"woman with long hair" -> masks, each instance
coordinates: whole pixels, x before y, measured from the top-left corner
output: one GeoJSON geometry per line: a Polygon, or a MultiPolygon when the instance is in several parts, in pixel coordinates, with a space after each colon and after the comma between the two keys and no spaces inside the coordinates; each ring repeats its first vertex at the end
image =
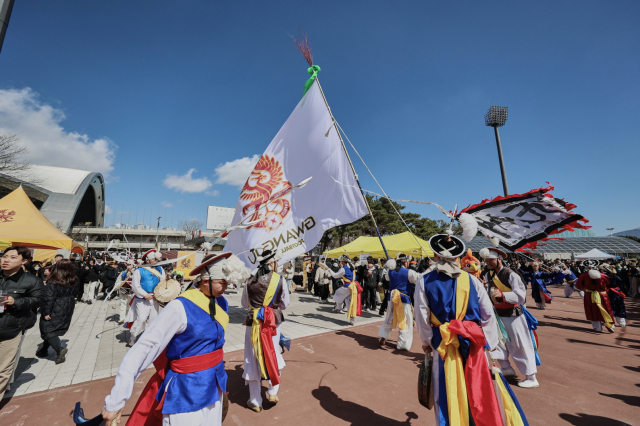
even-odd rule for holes
{"type": "Polygon", "coordinates": [[[36,356],[44,358],[47,357],[49,346],[55,350],[57,355],[56,364],[59,364],[65,361],[65,357],[68,351],[66,348],[62,348],[60,338],[68,331],[72,318],[75,305],[75,287],[78,280],[74,272],[73,263],[68,260],[62,260],[52,266],[46,282],[45,302],[40,309],[41,316],[39,325],[41,336],[43,343],[41,348],[36,352],[36,356]]]}

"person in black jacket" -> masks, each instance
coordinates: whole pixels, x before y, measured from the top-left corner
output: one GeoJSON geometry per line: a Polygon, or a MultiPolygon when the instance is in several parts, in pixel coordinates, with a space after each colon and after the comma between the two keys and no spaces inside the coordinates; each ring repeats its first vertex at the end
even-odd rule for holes
{"type": "Polygon", "coordinates": [[[68,351],[66,348],[62,348],[60,338],[68,331],[74,311],[75,303],[75,287],[77,282],[77,278],[74,272],[72,261],[62,260],[53,266],[45,287],[45,301],[40,310],[41,315],[39,325],[41,337],[43,341],[41,349],[36,352],[36,356],[43,358],[48,356],[48,350],[51,346],[57,353],[56,365],[65,361],[65,356],[68,351]]]}
{"type": "Polygon", "coordinates": [[[85,268],[85,262],[77,258],[74,263],[74,271],[77,278],[76,291],[75,289],[76,299],[76,303],[82,300],[84,289],[84,279],[88,271],[85,268]]]}
{"type": "Polygon", "coordinates": [[[116,267],[116,261],[107,262],[104,269],[101,280],[104,284],[103,290],[105,297],[110,292],[114,285],[118,276],[118,270],[116,267]]]}
{"type": "Polygon", "coordinates": [[[85,265],[84,269],[86,274],[83,279],[84,294],[83,295],[82,300],[88,304],[92,304],[92,301],[95,299],[98,288],[99,282],[99,274],[102,270],[102,268],[96,269],[95,260],[90,258],[88,264],[85,265]]]}
{"type": "Polygon", "coordinates": [[[0,298],[0,324],[0,400],[2,399],[12,374],[14,365],[17,359],[19,346],[24,331],[34,326],[37,318],[37,308],[44,302],[44,286],[42,280],[35,276],[24,271],[22,267],[31,257],[31,253],[28,248],[21,246],[14,246],[6,249],[1,260],[0,290],[3,294],[0,298]]]}
{"type": "Polygon", "coordinates": [[[363,291],[361,299],[363,311],[368,312],[377,308],[375,296],[380,274],[379,268],[372,256],[369,256],[366,263],[361,264],[358,268],[360,279],[359,281],[363,287],[363,291]]]}

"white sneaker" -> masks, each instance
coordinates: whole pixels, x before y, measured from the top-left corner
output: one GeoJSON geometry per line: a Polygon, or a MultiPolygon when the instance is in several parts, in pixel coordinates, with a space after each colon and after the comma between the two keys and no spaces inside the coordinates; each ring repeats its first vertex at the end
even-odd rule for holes
{"type": "Polygon", "coordinates": [[[538,381],[535,379],[526,379],[526,380],[519,382],[518,381],[518,386],[524,388],[531,388],[538,387],[539,385],[538,381]]]}
{"type": "Polygon", "coordinates": [[[515,371],[512,367],[508,367],[510,368],[504,368],[506,369],[501,368],[500,371],[503,376],[516,376],[517,374],[515,371]]]}

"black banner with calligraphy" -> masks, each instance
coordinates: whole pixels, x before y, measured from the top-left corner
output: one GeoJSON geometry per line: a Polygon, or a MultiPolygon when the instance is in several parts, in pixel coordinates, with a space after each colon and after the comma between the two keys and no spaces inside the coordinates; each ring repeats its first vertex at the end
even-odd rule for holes
{"type": "Polygon", "coordinates": [[[499,196],[465,208],[460,213],[467,213],[474,217],[478,224],[478,230],[487,237],[498,238],[503,246],[513,251],[517,250],[521,251],[535,249],[538,245],[538,241],[544,241],[550,239],[552,235],[577,228],[586,229],[591,228],[578,222],[588,223],[587,219],[580,215],[572,212],[576,205],[568,203],[562,199],[555,198],[548,192],[555,188],[551,186],[535,189],[524,194],[516,194],[505,197],[499,196]]]}

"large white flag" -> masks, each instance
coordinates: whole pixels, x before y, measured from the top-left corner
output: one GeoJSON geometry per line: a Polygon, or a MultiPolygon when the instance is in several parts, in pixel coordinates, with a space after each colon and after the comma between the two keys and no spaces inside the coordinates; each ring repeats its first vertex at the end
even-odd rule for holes
{"type": "Polygon", "coordinates": [[[333,124],[318,84],[314,82],[260,158],[246,182],[238,200],[232,224],[258,221],[247,229],[236,229],[229,234],[225,250],[235,252],[250,267],[257,267],[256,251],[280,249],[284,255],[281,263],[292,259],[312,249],[318,243],[325,231],[333,227],[353,222],[367,214],[367,208],[336,130],[333,124]],[[303,187],[290,189],[309,177],[313,178],[303,187]]]}

